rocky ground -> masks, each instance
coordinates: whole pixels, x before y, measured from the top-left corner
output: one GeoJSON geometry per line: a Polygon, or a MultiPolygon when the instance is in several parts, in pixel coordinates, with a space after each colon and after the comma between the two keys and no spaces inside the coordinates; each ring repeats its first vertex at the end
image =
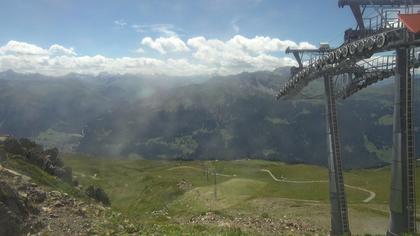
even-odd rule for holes
{"type": "MultiPolygon", "coordinates": [[[[88,199],[82,200],[61,192],[34,183],[31,178],[4,167],[0,165],[0,226],[0,235],[116,235],[136,235],[141,234],[141,228],[132,223],[120,214],[103,205],[88,199]]],[[[240,215],[232,217],[219,214],[215,212],[208,212],[204,214],[193,217],[187,222],[181,224],[202,225],[207,225],[220,227],[239,228],[248,233],[257,232],[264,235],[276,235],[280,232],[284,235],[315,235],[323,230],[296,219],[273,219],[265,215],[255,217],[240,215]]],[[[159,215],[165,213],[159,212],[154,212],[159,215]]]]}
{"type": "Polygon", "coordinates": [[[134,224],[109,208],[88,199],[85,201],[72,197],[67,194],[38,185],[32,181],[30,177],[21,174],[9,169],[0,166],[0,235],[102,235],[123,233],[126,234],[139,234],[139,229],[134,224]]]}
{"type": "Polygon", "coordinates": [[[313,226],[303,221],[298,221],[295,219],[288,219],[285,215],[284,219],[273,219],[267,216],[260,216],[256,217],[240,215],[233,217],[228,217],[218,214],[214,212],[207,212],[204,214],[199,216],[193,217],[190,221],[190,223],[195,224],[207,224],[219,226],[224,226],[243,229],[246,232],[257,232],[264,235],[279,235],[279,231],[281,235],[318,235],[318,233],[323,231],[321,228],[313,226]]]}
{"type": "MultiPolygon", "coordinates": [[[[0,143],[0,236],[37,235],[308,235],[327,234],[324,229],[317,227],[301,218],[285,216],[270,216],[265,213],[258,215],[248,212],[234,212],[230,214],[212,211],[201,213],[174,215],[170,214],[167,208],[153,210],[148,222],[134,218],[130,219],[110,207],[112,203],[103,189],[97,186],[89,186],[84,188],[72,177],[72,168],[66,167],[58,155],[58,149],[45,150],[39,145],[26,139],[15,139],[11,137],[0,143]]],[[[183,178],[173,184],[181,191],[190,191],[194,186],[188,179],[183,178]]],[[[267,207],[266,203],[256,208],[267,207]]],[[[261,209],[253,212],[260,212],[261,209]]]]}

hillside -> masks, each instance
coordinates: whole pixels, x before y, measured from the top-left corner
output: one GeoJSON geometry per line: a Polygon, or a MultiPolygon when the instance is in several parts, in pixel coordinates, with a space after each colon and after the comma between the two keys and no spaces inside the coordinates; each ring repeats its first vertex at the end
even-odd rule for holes
{"type": "MultiPolygon", "coordinates": [[[[119,156],[140,159],[197,159],[202,160],[251,158],[322,165],[326,165],[324,108],[322,99],[301,99],[286,101],[277,101],[272,98],[275,92],[288,76],[288,68],[280,68],[272,72],[244,73],[232,76],[207,78],[121,75],[122,76],[103,74],[95,77],[72,74],[61,77],[50,77],[34,74],[20,74],[9,71],[0,73],[0,118],[0,133],[10,134],[20,137],[28,136],[47,147],[57,146],[63,152],[78,152],[111,157],[119,156]]],[[[392,82],[371,87],[349,99],[338,103],[342,139],[344,168],[381,166],[390,161],[392,138],[392,82]]],[[[322,94],[320,83],[315,83],[306,90],[305,94],[322,94]]],[[[416,114],[420,114],[420,106],[416,106],[416,114]]]]}
{"type": "Polygon", "coordinates": [[[103,235],[109,233],[121,235],[140,232],[139,225],[132,224],[130,220],[108,206],[99,203],[89,198],[83,187],[76,182],[72,181],[71,168],[62,166],[62,160],[49,150],[42,150],[35,143],[11,139],[0,143],[0,235],[14,236],[27,235],[89,235],[96,234],[103,235]],[[61,171],[70,174],[60,175],[61,171]]]}
{"type": "MultiPolygon", "coordinates": [[[[203,179],[192,177],[185,169],[197,170],[196,164],[186,163],[180,166],[175,162],[138,162],[114,161],[105,163],[88,157],[66,157],[63,165],[61,157],[56,156],[49,150],[43,150],[36,144],[24,139],[17,140],[9,138],[0,144],[0,235],[154,235],[177,235],[181,233],[189,235],[257,235],[261,233],[267,235],[290,234],[299,235],[324,232],[323,228],[305,222],[298,217],[293,216],[276,219],[265,213],[258,217],[254,217],[239,215],[232,218],[224,214],[225,203],[209,211],[206,206],[190,209],[188,204],[192,203],[189,195],[196,193],[188,191],[200,181],[205,195],[211,188],[208,181],[204,184],[203,179]],[[110,201],[101,204],[88,197],[90,186],[95,186],[96,190],[106,186],[106,192],[111,193],[110,201]],[[155,174],[163,167],[176,174],[176,178],[163,177],[155,174]],[[56,174],[61,167],[72,175],[61,176],[56,174]],[[123,175],[119,169],[134,165],[131,171],[122,170],[127,174],[123,175]],[[119,176],[114,179],[122,182],[109,181],[112,176],[119,176]],[[131,178],[136,175],[134,186],[131,178]],[[202,215],[196,213],[206,210],[202,215]],[[105,176],[102,170],[110,175],[105,176]],[[73,173],[71,167],[75,168],[73,173]]],[[[219,191],[219,200],[225,197],[225,189],[234,187],[235,191],[230,193],[229,205],[240,203],[233,197],[245,190],[254,197],[258,193],[244,189],[254,183],[263,186],[263,181],[239,179],[226,184],[221,183],[219,191]]],[[[193,196],[197,204],[209,204],[204,201],[193,196]]],[[[219,172],[219,176],[227,176],[219,172]]],[[[239,199],[244,199],[242,194],[239,199]]]]}
{"type": "MultiPolygon", "coordinates": [[[[189,235],[325,235],[329,229],[329,220],[328,173],[327,168],[300,164],[292,165],[279,162],[259,160],[211,161],[121,160],[115,159],[101,160],[96,157],[76,155],[58,155],[54,150],[45,150],[36,144],[24,139],[17,140],[10,138],[0,143],[0,235],[88,235],[92,234],[105,235],[177,235],[181,233],[189,235]],[[89,186],[94,186],[109,196],[106,201],[96,195],[92,200],[89,186]]],[[[383,167],[378,169],[344,171],[344,176],[348,203],[351,229],[354,234],[383,234],[388,224],[387,204],[389,195],[390,167],[383,167]]],[[[420,171],[418,166],[417,176],[420,171]]]]}
{"type": "MultiPolygon", "coordinates": [[[[328,173],[326,168],[299,164],[291,165],[284,163],[258,160],[212,161],[161,161],[139,160],[99,160],[93,157],[69,155],[64,158],[65,163],[73,168],[75,177],[84,185],[94,183],[104,188],[109,195],[115,209],[130,217],[146,224],[157,225],[156,229],[167,230],[171,228],[182,227],[185,231],[192,226],[198,232],[216,228],[230,227],[236,229],[237,235],[326,235],[330,226],[328,187],[327,179],[328,173]]],[[[345,171],[344,176],[349,207],[349,219],[352,233],[356,235],[376,235],[385,233],[388,223],[388,201],[390,185],[390,167],[384,167],[379,169],[345,171]]],[[[420,167],[417,167],[417,179],[420,173],[420,167]]],[[[416,188],[420,188],[419,181],[416,188]]],[[[419,194],[416,201],[420,200],[419,194]]]]}

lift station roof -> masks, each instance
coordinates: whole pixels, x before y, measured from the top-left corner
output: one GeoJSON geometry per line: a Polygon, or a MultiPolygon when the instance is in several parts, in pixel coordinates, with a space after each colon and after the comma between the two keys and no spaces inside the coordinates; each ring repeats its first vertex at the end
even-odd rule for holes
{"type": "Polygon", "coordinates": [[[404,24],[410,32],[415,33],[420,33],[420,13],[415,13],[417,14],[399,14],[399,17],[400,19],[404,24]]]}

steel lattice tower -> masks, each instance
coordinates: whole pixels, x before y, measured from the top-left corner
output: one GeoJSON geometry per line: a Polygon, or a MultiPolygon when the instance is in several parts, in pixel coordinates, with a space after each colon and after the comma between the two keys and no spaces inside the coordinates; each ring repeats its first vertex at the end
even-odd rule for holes
{"type": "Polygon", "coordinates": [[[357,22],[357,28],[345,30],[344,44],[337,48],[321,47],[317,50],[286,49],[286,53],[293,53],[300,67],[290,69],[292,76],[279,92],[278,98],[296,96],[310,81],[320,78],[324,79],[326,102],[327,140],[331,211],[331,235],[338,235],[350,234],[342,168],[339,132],[335,102],[337,98],[344,99],[378,81],[394,76],[395,82],[393,141],[393,151],[391,193],[389,204],[390,212],[390,222],[387,235],[399,235],[416,232],[415,173],[416,164],[414,138],[413,109],[413,74],[409,72],[411,68],[417,68],[420,64],[414,52],[420,45],[420,0],[339,0],[339,7],[349,6],[357,22]],[[302,58],[305,52],[310,54],[309,60],[303,63],[302,58]],[[395,55],[383,55],[387,52],[395,52],[395,55]]]}

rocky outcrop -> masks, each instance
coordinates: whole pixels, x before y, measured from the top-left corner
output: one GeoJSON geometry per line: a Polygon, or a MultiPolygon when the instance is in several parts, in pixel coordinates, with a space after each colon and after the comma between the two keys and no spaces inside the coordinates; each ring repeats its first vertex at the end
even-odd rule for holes
{"type": "Polygon", "coordinates": [[[99,188],[101,187],[91,185],[91,186],[88,187],[85,192],[87,196],[88,196],[94,199],[99,202],[103,203],[104,205],[108,206],[110,205],[110,201],[107,195],[102,188],[99,188]]]}
{"type": "Polygon", "coordinates": [[[63,162],[58,156],[59,152],[57,148],[54,148],[46,150],[45,149],[44,153],[52,163],[54,166],[63,167],[63,162]]]}
{"type": "Polygon", "coordinates": [[[193,188],[193,187],[192,183],[184,179],[183,179],[177,183],[177,187],[181,190],[183,191],[187,191],[193,188]]]}
{"type": "Polygon", "coordinates": [[[56,176],[65,181],[69,183],[73,183],[72,178],[72,169],[69,167],[64,167],[63,161],[59,157],[59,153],[57,148],[55,148],[44,150],[42,146],[26,138],[22,138],[18,140],[12,137],[8,137],[3,143],[4,148],[6,152],[22,157],[29,162],[37,166],[46,172],[52,175],[56,176]]]}
{"type": "MultiPolygon", "coordinates": [[[[0,165],[0,236],[41,235],[140,235],[140,226],[135,225],[129,220],[108,208],[90,201],[86,201],[57,190],[34,183],[30,177],[21,174],[11,169],[8,169],[0,165]]],[[[101,191],[94,187],[96,193],[100,196],[101,191]]]]}
{"type": "Polygon", "coordinates": [[[28,182],[30,178],[9,169],[7,169],[0,165],[0,235],[21,235],[34,230],[39,226],[39,224],[30,220],[39,215],[40,211],[35,205],[44,202],[46,198],[45,192],[38,190],[36,184],[28,182]]]}

